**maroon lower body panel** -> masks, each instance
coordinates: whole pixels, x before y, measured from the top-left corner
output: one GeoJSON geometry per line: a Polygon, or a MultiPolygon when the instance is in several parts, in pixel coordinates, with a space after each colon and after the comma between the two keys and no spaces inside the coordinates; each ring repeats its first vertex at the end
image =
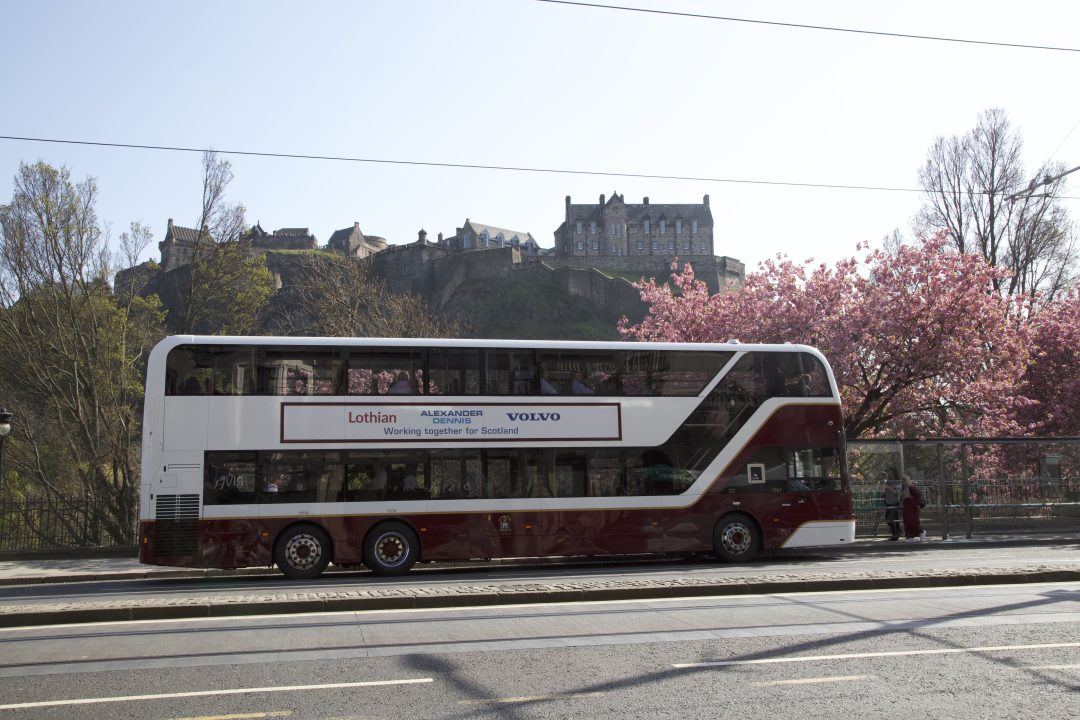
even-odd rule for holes
{"type": "Polygon", "coordinates": [[[838,406],[785,406],[773,416],[696,502],[687,508],[582,509],[563,511],[523,511],[519,510],[382,516],[316,516],[140,522],[140,561],[148,564],[220,568],[272,565],[275,538],[288,526],[303,522],[320,526],[331,536],[335,563],[362,563],[364,539],[374,526],[389,519],[405,522],[414,528],[421,542],[420,560],[460,560],[480,558],[712,552],[716,523],[732,511],[747,515],[760,527],[764,548],[779,548],[800,525],[815,520],[850,520],[853,516],[851,496],[845,492],[728,492],[729,481],[735,473],[742,473],[754,450],[762,445],[835,446],[840,422],[838,406]]]}
{"type": "Polygon", "coordinates": [[[462,560],[476,558],[566,556],[709,552],[713,550],[713,532],[718,519],[734,511],[750,516],[761,528],[764,548],[778,548],[801,523],[818,520],[851,518],[851,498],[843,492],[813,494],[811,501],[799,502],[797,494],[705,494],[698,503],[683,509],[623,509],[555,511],[525,511],[378,516],[349,516],[200,520],[186,531],[193,534],[187,547],[176,541],[177,529],[167,523],[143,522],[140,528],[142,563],[217,568],[273,565],[273,541],[283,529],[298,522],[315,524],[326,530],[332,539],[335,563],[362,563],[364,539],[374,526],[387,520],[400,520],[414,528],[421,542],[421,560],[462,560]]]}

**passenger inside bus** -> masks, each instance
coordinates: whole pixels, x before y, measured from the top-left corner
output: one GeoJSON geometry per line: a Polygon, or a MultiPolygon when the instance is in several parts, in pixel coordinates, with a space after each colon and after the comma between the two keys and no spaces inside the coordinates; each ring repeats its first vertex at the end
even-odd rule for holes
{"type": "Polygon", "coordinates": [[[392,395],[403,395],[416,394],[416,389],[407,372],[403,370],[399,370],[396,374],[394,381],[389,387],[387,394],[392,395]]]}
{"type": "Polygon", "coordinates": [[[540,393],[543,395],[558,395],[559,393],[558,389],[548,379],[546,371],[541,367],[539,371],[539,377],[540,393]]]}
{"type": "Polygon", "coordinates": [[[593,395],[595,394],[594,390],[587,385],[585,383],[584,373],[578,370],[572,371],[571,390],[574,395],[593,395]]]}

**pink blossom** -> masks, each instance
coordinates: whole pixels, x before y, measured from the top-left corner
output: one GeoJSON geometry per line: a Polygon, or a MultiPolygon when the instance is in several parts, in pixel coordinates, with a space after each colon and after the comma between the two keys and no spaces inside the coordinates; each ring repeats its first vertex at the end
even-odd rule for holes
{"type": "MultiPolygon", "coordinates": [[[[1029,365],[1033,325],[1026,302],[1002,297],[993,291],[993,281],[1004,273],[976,256],[950,252],[940,235],[889,253],[859,245],[857,256],[833,264],[796,263],[784,257],[764,261],[739,288],[712,295],[688,265],[672,271],[673,287],[649,282],[639,284],[642,299],[650,306],[647,316],[635,326],[623,319],[618,328],[625,337],[641,340],[692,342],[723,342],[734,337],[744,342],[802,343],[818,347],[831,362],[841,393],[849,438],[883,435],[914,437],[938,435],[1004,435],[1034,432],[1038,425],[1024,419],[1034,402],[1021,392],[1039,385],[1056,412],[1065,412],[1080,394],[1073,385],[1063,384],[1061,393],[1048,392],[1051,383],[1064,377],[1062,370],[1046,367],[1047,379],[1032,374],[1021,387],[1029,365]]],[[[1066,324],[1076,332],[1076,309],[1066,309],[1044,319],[1048,337],[1038,347],[1057,358],[1051,365],[1071,360],[1074,377],[1076,339],[1058,326],[1066,324]]]]}

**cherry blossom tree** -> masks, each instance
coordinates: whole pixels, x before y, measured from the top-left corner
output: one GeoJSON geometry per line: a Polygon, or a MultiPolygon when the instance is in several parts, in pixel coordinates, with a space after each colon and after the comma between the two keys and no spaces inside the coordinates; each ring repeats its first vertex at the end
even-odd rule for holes
{"type": "Polygon", "coordinates": [[[840,388],[848,437],[1015,434],[1031,430],[1017,419],[1030,402],[1017,392],[1029,360],[1026,299],[1006,298],[992,291],[1004,271],[978,256],[949,250],[944,234],[886,252],[859,245],[858,256],[834,264],[797,263],[779,256],[762,264],[740,288],[710,296],[706,285],[695,279],[691,266],[672,264],[673,287],[651,281],[640,284],[642,298],[651,308],[639,324],[620,323],[620,332],[627,338],[659,341],[804,343],[819,348],[829,360],[840,388]]]}
{"type": "Polygon", "coordinates": [[[1031,362],[1023,378],[1022,393],[1033,402],[1022,410],[1021,416],[1030,425],[1038,428],[1040,434],[1059,436],[1080,434],[1080,290],[1074,288],[1070,293],[1045,306],[1031,318],[1031,362]]]}

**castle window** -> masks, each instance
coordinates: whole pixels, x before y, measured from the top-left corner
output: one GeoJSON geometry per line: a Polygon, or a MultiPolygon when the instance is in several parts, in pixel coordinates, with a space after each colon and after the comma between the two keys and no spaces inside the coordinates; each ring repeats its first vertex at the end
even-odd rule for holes
{"type": "Polygon", "coordinates": [[[595,221],[591,221],[590,224],[590,234],[596,235],[597,230],[595,221]]]}
{"type": "Polygon", "coordinates": [[[576,224],[576,232],[578,235],[582,234],[583,230],[583,224],[581,221],[577,221],[576,224]]]}
{"type": "Polygon", "coordinates": [[[616,225],[612,225],[610,231],[610,235],[613,237],[617,236],[616,235],[616,225]]]}
{"type": "Polygon", "coordinates": [[[637,243],[637,249],[640,250],[644,250],[644,241],[640,240],[637,243]]]}
{"type": "Polygon", "coordinates": [[[660,228],[659,229],[660,234],[664,234],[666,231],[666,219],[662,218],[661,217],[659,224],[660,228]]]}
{"type": "Polygon", "coordinates": [[[576,245],[576,249],[579,253],[580,252],[584,250],[584,243],[579,241],[576,245]]]}
{"type": "Polygon", "coordinates": [[[617,252],[617,247],[613,245],[610,249],[611,250],[611,254],[615,255],[617,252]]]}
{"type": "Polygon", "coordinates": [[[621,239],[622,235],[622,228],[621,224],[617,225],[616,226],[616,237],[621,239]]]}
{"type": "Polygon", "coordinates": [[[689,241],[684,243],[684,251],[688,253],[692,251],[692,242],[689,242],[689,241]]]}
{"type": "Polygon", "coordinates": [[[702,242],[699,247],[701,255],[702,254],[707,254],[708,252],[708,247],[706,242],[702,242]]]}
{"type": "Polygon", "coordinates": [[[676,234],[681,234],[682,230],[682,223],[681,218],[677,218],[676,221],[675,230],[676,234]]]}
{"type": "Polygon", "coordinates": [[[463,249],[470,249],[472,240],[470,235],[465,235],[463,238],[463,249]]]}
{"type": "Polygon", "coordinates": [[[650,221],[647,217],[644,221],[644,233],[649,235],[650,231],[650,221]]]}
{"type": "Polygon", "coordinates": [[[651,249],[656,252],[659,248],[659,242],[654,240],[651,244],[651,249]]]}
{"type": "Polygon", "coordinates": [[[668,250],[673,252],[674,250],[675,252],[675,245],[676,245],[674,240],[672,240],[668,242],[668,250]]]}
{"type": "Polygon", "coordinates": [[[593,243],[592,247],[593,251],[597,251],[599,249],[599,245],[597,242],[593,242],[593,243]]]}
{"type": "Polygon", "coordinates": [[[697,219],[693,219],[691,225],[691,233],[693,234],[697,234],[698,230],[698,221],[697,219]]]}

